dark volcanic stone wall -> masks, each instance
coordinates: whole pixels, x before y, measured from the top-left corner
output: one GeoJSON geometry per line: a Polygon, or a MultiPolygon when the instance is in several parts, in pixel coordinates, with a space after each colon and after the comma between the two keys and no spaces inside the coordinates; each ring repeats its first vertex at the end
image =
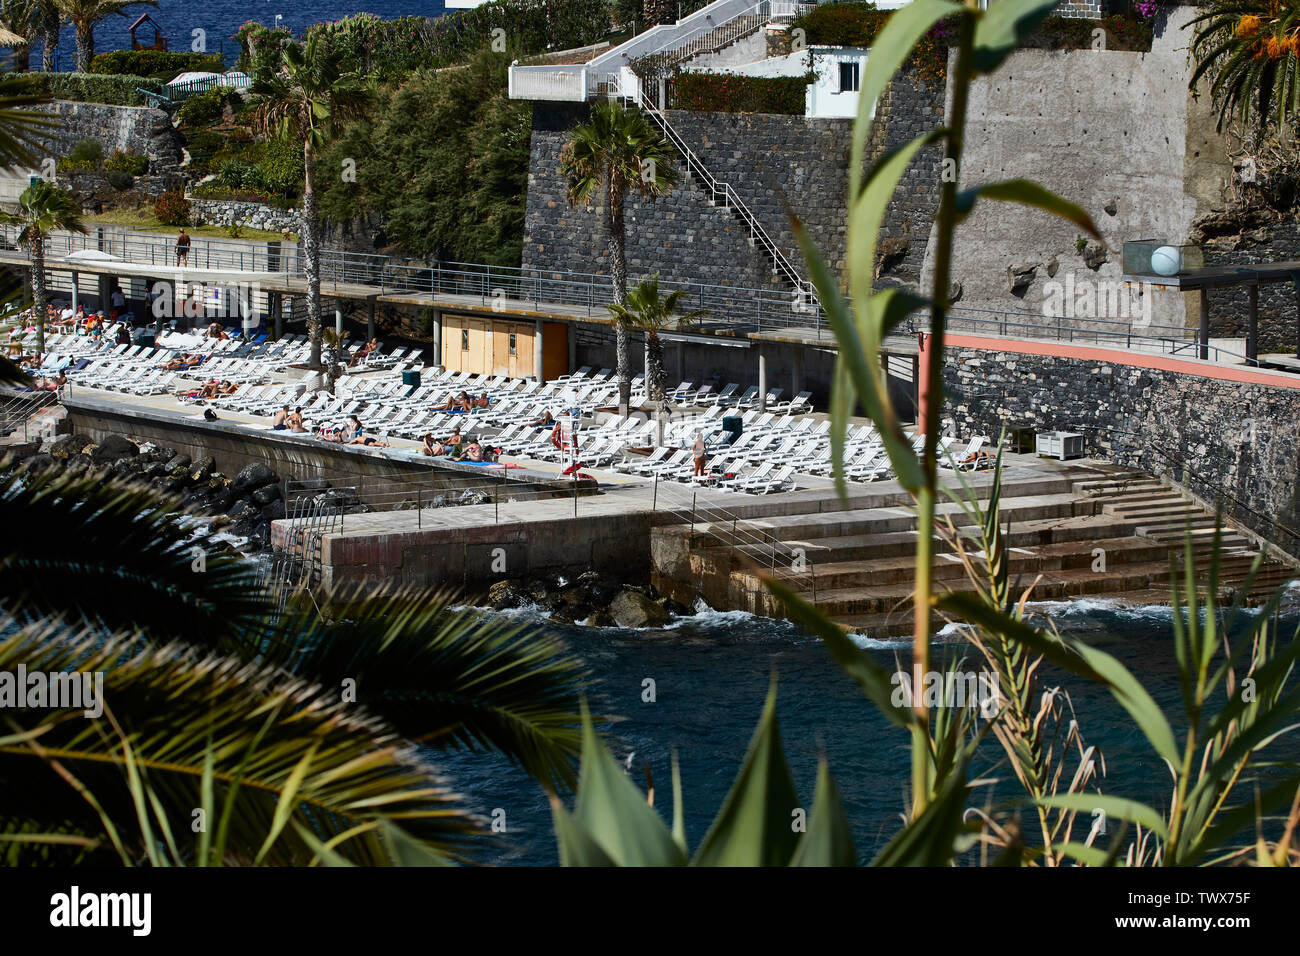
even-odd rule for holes
{"type": "MultiPolygon", "coordinates": [[[[1281,221],[1249,224],[1238,233],[1203,238],[1201,244],[1207,266],[1248,264],[1300,260],[1300,225],[1290,215],[1281,221]]],[[[1261,353],[1274,352],[1295,353],[1297,345],[1297,290],[1290,281],[1259,286],[1259,348],[1261,353]]],[[[1209,290],[1211,333],[1215,336],[1245,338],[1248,325],[1248,294],[1245,286],[1237,286],[1209,290]]]]}
{"type": "Polygon", "coordinates": [[[1086,453],[1163,475],[1209,503],[1222,500],[1226,514],[1294,554],[1300,555],[1300,511],[1297,500],[1300,442],[1300,390],[1225,381],[1178,373],[1083,360],[950,348],[945,369],[945,420],[961,435],[980,433],[998,437],[1005,422],[1008,427],[1071,431],[1087,436],[1086,453]]]}
{"type": "MultiPolygon", "coordinates": [[[[786,202],[801,219],[836,272],[844,265],[847,177],[853,121],[764,114],[668,112],[670,121],[716,178],[731,185],[795,266],[806,274],[785,210],[786,202]]],[[[729,210],[709,205],[708,198],[694,181],[684,178],[672,193],[652,202],[630,196],[627,208],[629,274],[633,279],[656,272],[669,279],[753,288],[786,289],[761,251],[749,243],[747,225],[729,210]]],[[[524,268],[608,273],[608,241],[598,209],[570,208],[558,163],[568,130],[585,118],[587,107],[538,103],[534,111],[523,255],[524,268]]],[[[919,280],[926,242],[939,194],[939,151],[931,148],[913,164],[892,202],[884,231],[882,282],[912,284],[919,280]]],[[[942,123],[942,91],[909,74],[899,78],[881,102],[868,159],[942,123]]]]}

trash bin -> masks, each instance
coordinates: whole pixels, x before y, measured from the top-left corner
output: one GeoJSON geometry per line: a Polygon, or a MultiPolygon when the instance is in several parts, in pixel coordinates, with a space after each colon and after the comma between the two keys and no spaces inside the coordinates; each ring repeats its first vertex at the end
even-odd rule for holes
{"type": "Polygon", "coordinates": [[[734,443],[740,436],[743,430],[743,419],[739,416],[724,416],[722,419],[722,426],[723,430],[731,433],[732,437],[728,444],[734,443]]]}
{"type": "Polygon", "coordinates": [[[402,381],[404,386],[419,386],[421,379],[421,374],[420,370],[404,370],[402,373],[402,381]]]}

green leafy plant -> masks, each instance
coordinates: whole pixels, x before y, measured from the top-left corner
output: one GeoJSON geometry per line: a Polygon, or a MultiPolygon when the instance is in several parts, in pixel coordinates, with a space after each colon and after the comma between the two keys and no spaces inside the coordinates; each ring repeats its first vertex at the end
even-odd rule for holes
{"type": "Polygon", "coordinates": [[[200,128],[220,120],[227,103],[238,103],[240,99],[238,94],[226,89],[218,87],[194,94],[185,99],[177,109],[176,118],[179,125],[186,128],[200,128]]]}
{"type": "Polygon", "coordinates": [[[108,75],[122,74],[147,77],[169,82],[182,72],[225,72],[225,66],[220,54],[214,54],[153,50],[118,50],[94,55],[88,73],[108,75]]]}
{"type": "Polygon", "coordinates": [[[121,172],[133,176],[143,175],[147,172],[149,163],[148,157],[140,154],[119,150],[115,150],[111,156],[103,162],[105,170],[111,172],[121,172]]]}
{"type": "Polygon", "coordinates": [[[663,344],[659,334],[664,331],[689,329],[707,314],[707,310],[680,311],[686,292],[680,289],[663,294],[659,290],[659,276],[656,274],[643,280],[630,290],[625,305],[611,304],[607,307],[615,320],[629,328],[645,332],[649,359],[647,380],[649,398],[654,402],[665,401],[666,375],[663,359],[663,344]]]}
{"type": "Polygon", "coordinates": [[[105,719],[86,720],[79,709],[5,708],[9,726],[0,747],[0,825],[6,862],[213,864],[344,862],[370,864],[471,858],[487,829],[468,812],[415,744],[438,751],[491,750],[505,755],[554,790],[572,787],[580,738],[578,702],[586,671],[555,642],[450,606],[449,595],[400,590],[382,595],[339,593],[321,610],[305,597],[288,599],[284,612],[260,585],[255,568],[205,533],[195,534],[173,498],[106,479],[96,471],[73,477],[15,469],[0,477],[0,516],[15,531],[0,547],[1,668],[103,672],[105,719]],[[51,536],[26,547],[24,530],[49,528],[51,536]],[[203,809],[207,827],[193,832],[194,807],[203,809]],[[194,573],[195,554],[205,555],[204,573],[194,573]],[[357,689],[352,702],[339,690],[350,683],[357,689]]]}
{"type": "Polygon", "coordinates": [[[695,111],[768,113],[773,114],[804,115],[806,107],[806,90],[813,77],[754,77],[741,75],[682,72],[672,77],[670,105],[674,108],[695,111]]]}
{"type": "MultiPolygon", "coordinates": [[[[970,716],[915,692],[896,702],[889,671],[847,637],[838,625],[775,578],[767,583],[793,621],[823,640],[832,657],[890,722],[911,738],[911,786],[904,826],[874,862],[884,865],[944,865],[980,845],[999,849],[995,864],[1192,865],[1247,859],[1270,866],[1300,861],[1293,839],[1300,821],[1300,774],[1289,764],[1265,781],[1259,755],[1276,737],[1296,730],[1300,691],[1290,679],[1300,652],[1300,638],[1280,648],[1270,635],[1270,607],[1246,622],[1245,635],[1226,645],[1220,623],[1217,539],[1206,581],[1199,575],[1190,535],[1175,592],[1175,654],[1187,727],[1178,734],[1140,682],[1114,657],[1082,641],[1035,627],[1023,615],[1030,592],[1011,594],[999,512],[1000,460],[986,508],[969,488],[957,493],[940,484],[937,468],[942,374],[953,233],[980,201],[1016,202],[1062,218],[1100,239],[1085,211],[1031,182],[1018,180],[967,187],[945,176],[936,223],[933,286],[929,299],[892,288],[873,289],[875,251],[884,213],[906,168],[922,147],[939,142],[960,171],[969,86],[975,77],[993,73],[1054,8],[1053,0],[1004,0],[983,10],[936,0],[918,0],[891,15],[878,34],[863,78],[861,104],[851,149],[846,276],[838,282],[796,218],[794,228],[839,347],[832,397],[832,445],[837,483],[843,493],[843,446],[849,410],[860,401],[877,427],[899,482],[914,498],[918,527],[914,581],[911,686],[920,689],[932,673],[931,628],[937,613],[971,628],[971,643],[1007,691],[988,725],[977,731],[970,716]],[[1044,688],[1038,676],[1045,664],[1106,688],[1172,774],[1174,795],[1164,811],[1102,792],[1099,754],[1085,744],[1061,689],[1044,688]],[[923,37],[946,17],[957,26],[947,125],[890,151],[864,171],[874,103],[923,37]],[[904,318],[920,308],[930,313],[929,394],[924,417],[925,450],[917,457],[890,398],[880,362],[881,340],[904,318]],[[1010,816],[966,811],[971,760],[986,733],[996,738],[1025,793],[1010,816]],[[974,589],[947,593],[933,578],[935,539],[946,533],[974,589]],[[1075,831],[1078,815],[1101,812],[1119,824],[1105,849],[1075,831]],[[937,522],[936,502],[942,493],[956,497],[966,514],[961,526],[937,522]],[[1025,807],[1034,815],[1036,835],[1020,831],[1014,814],[1025,807]],[[1279,835],[1265,835],[1264,820],[1290,807],[1279,835]],[[1234,838],[1254,824],[1255,843],[1233,847],[1234,838]],[[1063,786],[1068,751],[1076,769],[1063,786]]],[[[772,694],[732,792],[692,861],[785,865],[816,846],[820,863],[850,857],[842,809],[829,796],[829,772],[821,769],[813,819],[802,838],[791,834],[791,809],[799,807],[776,733],[772,694]]],[[[561,858],[567,864],[673,864],[687,861],[676,778],[671,834],[602,748],[585,745],[576,809],[571,814],[552,801],[561,858]]]]}

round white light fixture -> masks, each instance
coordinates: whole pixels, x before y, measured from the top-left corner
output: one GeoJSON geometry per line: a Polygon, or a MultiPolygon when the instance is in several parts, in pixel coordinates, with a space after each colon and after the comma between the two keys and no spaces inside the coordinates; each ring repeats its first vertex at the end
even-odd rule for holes
{"type": "Polygon", "coordinates": [[[1177,274],[1182,266],[1182,257],[1180,248],[1172,246],[1164,246],[1158,248],[1152,253],[1151,266],[1155,274],[1162,276],[1172,276],[1177,274]]]}

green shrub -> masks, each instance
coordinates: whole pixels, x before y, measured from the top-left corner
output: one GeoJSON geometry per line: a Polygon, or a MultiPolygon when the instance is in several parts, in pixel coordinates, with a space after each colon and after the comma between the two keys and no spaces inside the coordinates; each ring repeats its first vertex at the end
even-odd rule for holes
{"type": "Polygon", "coordinates": [[[257,165],[259,182],[252,188],[263,189],[269,193],[290,196],[301,192],[305,174],[302,147],[298,142],[273,137],[262,144],[262,158],[257,165]]]}
{"type": "Polygon", "coordinates": [[[221,161],[216,170],[217,181],[223,186],[232,190],[245,189],[255,189],[260,187],[258,171],[256,166],[234,158],[229,158],[221,161]]]}
{"type": "Polygon", "coordinates": [[[97,170],[103,160],[103,146],[98,140],[91,138],[86,138],[77,142],[66,157],[67,168],[72,169],[97,170]]]}
{"type": "Polygon", "coordinates": [[[160,94],[163,84],[158,80],[140,76],[122,75],[102,75],[86,73],[40,73],[30,75],[33,88],[55,99],[132,106],[146,105],[146,99],[141,90],[160,94]]]}
{"type": "Polygon", "coordinates": [[[139,154],[116,150],[104,163],[105,170],[111,172],[120,172],[132,176],[144,175],[147,171],[149,162],[147,157],[139,154]]]}
{"type": "Polygon", "coordinates": [[[178,189],[159,195],[154,205],[154,215],[163,225],[174,226],[189,226],[191,222],[191,204],[178,189]]]}
{"type": "Polygon", "coordinates": [[[190,71],[225,72],[224,61],[219,54],[149,50],[120,50],[96,55],[91,61],[90,73],[101,75],[115,75],[124,74],[169,80],[181,73],[190,71]]]}
{"type": "Polygon", "coordinates": [[[236,96],[228,90],[215,88],[191,96],[185,100],[177,110],[176,117],[179,124],[186,127],[198,127],[207,125],[220,120],[223,114],[223,106],[227,97],[236,96]]]}
{"type": "Polygon", "coordinates": [[[804,115],[806,92],[812,76],[788,77],[756,77],[727,74],[695,73],[682,73],[671,78],[672,104],[675,108],[694,111],[745,112],[796,115],[804,115]]]}
{"type": "Polygon", "coordinates": [[[186,142],[186,148],[190,157],[189,169],[195,173],[206,174],[211,171],[214,157],[225,149],[227,145],[227,140],[222,134],[208,130],[202,130],[188,134],[186,142]]]}
{"type": "Polygon", "coordinates": [[[97,165],[90,161],[86,160],[77,160],[70,157],[60,157],[57,162],[57,170],[60,172],[92,172],[97,169],[97,165]]]}
{"type": "Polygon", "coordinates": [[[110,185],[114,189],[120,191],[130,189],[135,179],[131,173],[121,170],[109,170],[107,174],[107,178],[110,185]]]}
{"type": "MultiPolygon", "coordinates": [[[[342,68],[387,78],[403,78],[418,70],[465,62],[495,39],[494,30],[503,29],[509,56],[583,46],[604,38],[612,25],[609,0],[490,0],[475,9],[449,11],[436,18],[409,16],[386,20],[368,12],[310,26],[307,33],[321,35],[340,56],[342,68]]],[[[240,67],[256,80],[265,77],[279,64],[279,41],[290,36],[286,30],[272,30],[255,21],[249,21],[235,34],[241,45],[240,67]]]]}

